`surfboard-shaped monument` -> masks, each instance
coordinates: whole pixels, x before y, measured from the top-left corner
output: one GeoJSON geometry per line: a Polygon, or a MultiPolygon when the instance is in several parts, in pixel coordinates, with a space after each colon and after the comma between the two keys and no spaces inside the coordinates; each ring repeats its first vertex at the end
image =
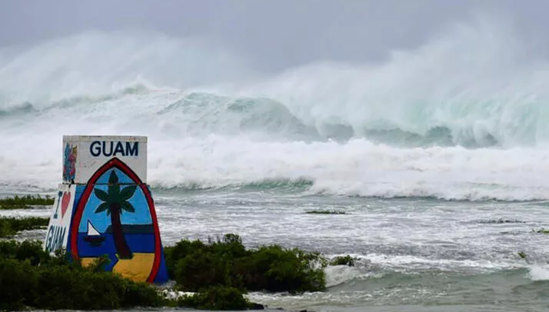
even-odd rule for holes
{"type": "Polygon", "coordinates": [[[137,281],[161,284],[168,281],[166,265],[153,198],[149,187],[146,182],[147,168],[147,137],[139,136],[63,136],[63,164],[62,181],[56,195],[44,244],[45,250],[52,253],[61,248],[65,248],[75,260],[79,260],[84,265],[88,265],[102,255],[108,255],[110,262],[106,269],[137,281]]]}

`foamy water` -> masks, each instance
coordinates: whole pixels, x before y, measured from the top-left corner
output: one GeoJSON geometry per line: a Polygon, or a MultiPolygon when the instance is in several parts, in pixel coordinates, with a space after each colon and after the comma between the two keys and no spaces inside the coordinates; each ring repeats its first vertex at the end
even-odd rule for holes
{"type": "Polygon", "coordinates": [[[530,52],[510,30],[496,23],[481,22],[472,25],[456,27],[416,50],[398,52],[382,64],[351,64],[319,63],[292,69],[273,76],[259,75],[234,53],[217,49],[212,43],[195,39],[182,40],[152,33],[87,33],[50,42],[16,53],[0,52],[0,144],[5,147],[0,155],[0,184],[7,187],[31,186],[46,190],[55,188],[59,180],[61,136],[65,134],[136,134],[150,136],[150,183],[155,187],[203,188],[248,185],[268,180],[283,181],[311,181],[310,193],[330,195],[396,197],[432,197],[444,199],[473,200],[497,199],[506,201],[548,199],[547,177],[549,132],[544,104],[549,98],[545,87],[547,63],[541,55],[524,56],[530,52]]]}

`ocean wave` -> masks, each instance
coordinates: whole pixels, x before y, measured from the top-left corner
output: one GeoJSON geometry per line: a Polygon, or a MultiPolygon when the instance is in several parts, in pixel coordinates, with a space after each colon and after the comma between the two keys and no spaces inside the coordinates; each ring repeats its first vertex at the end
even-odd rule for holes
{"type": "MultiPolygon", "coordinates": [[[[531,51],[521,37],[505,24],[494,21],[479,21],[467,25],[459,24],[444,30],[420,48],[395,52],[385,62],[354,64],[327,62],[304,65],[276,74],[257,74],[238,53],[210,43],[204,39],[179,39],[155,33],[116,32],[112,33],[90,32],[41,44],[18,53],[0,53],[0,108],[3,118],[20,112],[21,103],[31,103],[34,110],[43,111],[48,118],[67,123],[83,115],[94,120],[108,119],[109,128],[122,129],[136,122],[150,121],[142,131],[152,133],[161,125],[165,136],[260,133],[264,139],[283,137],[292,140],[346,140],[357,138],[403,147],[462,146],[471,148],[496,147],[506,148],[547,146],[549,142],[548,108],[549,94],[546,89],[548,61],[543,55],[531,51]]],[[[27,128],[32,129],[33,119],[28,119],[27,128]]]]}
{"type": "Polygon", "coordinates": [[[173,130],[188,135],[201,136],[213,133],[224,134],[235,134],[259,132],[276,137],[279,133],[293,138],[314,139],[320,138],[314,129],[305,126],[282,104],[271,99],[221,96],[208,93],[193,92],[184,95],[176,101],[159,110],[156,114],[162,121],[173,125],[173,130]]]}
{"type": "Polygon", "coordinates": [[[47,42],[17,53],[0,53],[0,144],[5,147],[0,155],[0,182],[9,185],[31,184],[48,189],[57,187],[60,166],[59,141],[64,134],[145,135],[149,137],[149,182],[153,187],[189,189],[227,188],[248,189],[291,189],[314,195],[379,197],[384,198],[408,197],[453,200],[498,200],[513,201],[549,199],[548,165],[549,125],[548,92],[546,88],[548,63],[545,56],[530,52],[527,45],[504,24],[484,22],[452,28],[417,49],[393,53],[387,60],[373,64],[315,63],[272,75],[258,74],[238,55],[199,40],[184,40],[156,34],[93,32],[47,42]]]}
{"type": "Polygon", "coordinates": [[[392,129],[382,125],[378,129],[371,125],[364,125],[360,131],[344,123],[319,123],[314,126],[306,125],[304,121],[298,118],[281,102],[267,98],[238,97],[199,92],[185,92],[177,90],[158,90],[143,84],[137,83],[110,94],[91,96],[77,96],[58,100],[40,109],[28,102],[0,111],[0,117],[13,119],[24,116],[29,122],[43,118],[56,119],[61,122],[71,123],[71,119],[84,117],[95,120],[113,120],[113,112],[117,117],[114,125],[118,127],[139,123],[150,124],[143,130],[151,132],[161,131],[167,136],[207,136],[211,134],[237,135],[244,134],[260,134],[263,139],[271,140],[283,138],[294,140],[317,141],[336,140],[341,142],[356,138],[364,138],[372,142],[402,147],[452,146],[459,145],[469,148],[500,147],[500,142],[490,133],[473,133],[469,136],[456,136],[449,127],[437,126],[430,128],[423,135],[396,128],[392,129]]]}
{"type": "MultiPolygon", "coordinates": [[[[189,189],[288,189],[310,195],[351,196],[391,198],[407,197],[481,201],[490,200],[516,201],[549,200],[549,182],[546,178],[549,173],[549,150],[516,148],[512,149],[468,149],[461,147],[402,148],[373,143],[364,139],[354,139],[344,142],[269,141],[243,136],[232,136],[211,135],[204,137],[188,137],[166,138],[161,132],[149,137],[148,168],[148,183],[155,187],[189,189]]],[[[51,135],[50,131],[60,131],[59,126],[34,134],[35,140],[24,139],[15,133],[3,138],[5,146],[18,146],[3,151],[0,157],[0,182],[15,185],[29,181],[45,188],[55,188],[60,179],[61,157],[59,150],[59,136],[51,135]]],[[[46,120],[47,126],[51,128],[53,124],[46,120]]]]}
{"type": "Polygon", "coordinates": [[[277,74],[257,74],[238,53],[210,43],[205,39],[177,39],[162,34],[127,32],[90,32],[41,44],[18,53],[0,53],[0,108],[3,116],[15,113],[22,103],[31,103],[34,109],[55,112],[46,116],[63,122],[93,113],[110,121],[114,111],[118,114],[112,126],[119,129],[133,122],[137,114],[140,120],[155,120],[143,130],[154,132],[155,125],[164,124],[163,132],[168,136],[219,133],[261,132],[264,138],[283,136],[290,139],[313,140],[362,138],[396,146],[463,146],[473,148],[497,146],[502,148],[547,146],[549,142],[548,108],[549,94],[546,89],[548,61],[545,56],[533,52],[518,34],[505,23],[483,20],[475,23],[454,25],[418,48],[394,52],[384,62],[357,64],[328,62],[314,63],[293,68],[277,74]]]}

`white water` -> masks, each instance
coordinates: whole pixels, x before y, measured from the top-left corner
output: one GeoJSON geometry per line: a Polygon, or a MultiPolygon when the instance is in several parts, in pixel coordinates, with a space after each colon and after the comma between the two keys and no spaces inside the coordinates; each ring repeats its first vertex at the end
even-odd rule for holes
{"type": "MultiPolygon", "coordinates": [[[[320,252],[328,257],[347,255],[358,258],[354,267],[340,266],[329,266],[325,269],[328,291],[292,295],[284,293],[274,294],[260,292],[248,294],[252,301],[292,310],[339,311],[362,311],[377,306],[387,306],[400,311],[417,311],[399,306],[437,306],[439,311],[451,311],[457,305],[468,311],[485,311],[497,304],[499,311],[518,311],[526,307],[533,311],[546,304],[544,293],[547,287],[547,260],[546,234],[531,231],[548,225],[549,220],[545,207],[531,203],[472,203],[411,199],[396,199],[392,200],[314,196],[290,196],[276,192],[242,192],[208,191],[187,192],[173,191],[156,191],[154,195],[163,244],[168,247],[183,238],[204,240],[228,233],[238,233],[246,246],[252,248],[260,245],[279,244],[287,248],[297,247],[304,250],[320,252]],[[343,211],[347,214],[329,215],[305,213],[316,208],[343,211]],[[528,262],[518,256],[520,250],[527,255],[528,262]]],[[[32,211],[0,211],[0,215],[26,215],[45,216],[50,210],[36,209],[32,211]]],[[[39,233],[22,233],[22,237],[44,239],[44,229],[39,233]]]]}
{"type": "Polygon", "coordinates": [[[549,268],[545,265],[534,265],[530,268],[529,277],[534,281],[536,281],[549,280],[549,268]]]}
{"type": "Polygon", "coordinates": [[[116,33],[89,33],[44,43],[35,47],[0,51],[0,184],[6,190],[26,189],[30,186],[45,190],[55,188],[61,177],[61,135],[66,134],[137,134],[149,136],[149,183],[156,187],[202,188],[250,185],[272,181],[312,181],[308,192],[319,194],[393,197],[422,196],[450,199],[549,200],[549,148],[549,115],[545,104],[549,98],[546,85],[549,80],[547,60],[533,51],[511,30],[492,20],[448,29],[417,50],[395,52],[387,61],[375,64],[350,64],[318,63],[297,68],[269,77],[257,73],[233,52],[198,38],[182,40],[156,34],[116,33]],[[427,139],[416,147],[405,146],[408,135],[427,139]],[[369,135],[371,130],[386,132],[379,145],[369,135]],[[434,128],[445,129],[434,133],[435,139],[426,138],[434,128]],[[449,144],[437,144],[444,135],[449,136],[449,144]],[[332,135],[350,140],[337,141],[327,140],[332,135]]]}

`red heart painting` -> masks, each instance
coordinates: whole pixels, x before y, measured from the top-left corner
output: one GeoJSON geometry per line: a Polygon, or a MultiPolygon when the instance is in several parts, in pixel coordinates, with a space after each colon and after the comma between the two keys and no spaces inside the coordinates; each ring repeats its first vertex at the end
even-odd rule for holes
{"type": "Polygon", "coordinates": [[[63,218],[66,211],[69,205],[70,199],[71,199],[71,195],[70,192],[65,192],[63,195],[61,206],[62,210],[62,218],[63,218]]]}

